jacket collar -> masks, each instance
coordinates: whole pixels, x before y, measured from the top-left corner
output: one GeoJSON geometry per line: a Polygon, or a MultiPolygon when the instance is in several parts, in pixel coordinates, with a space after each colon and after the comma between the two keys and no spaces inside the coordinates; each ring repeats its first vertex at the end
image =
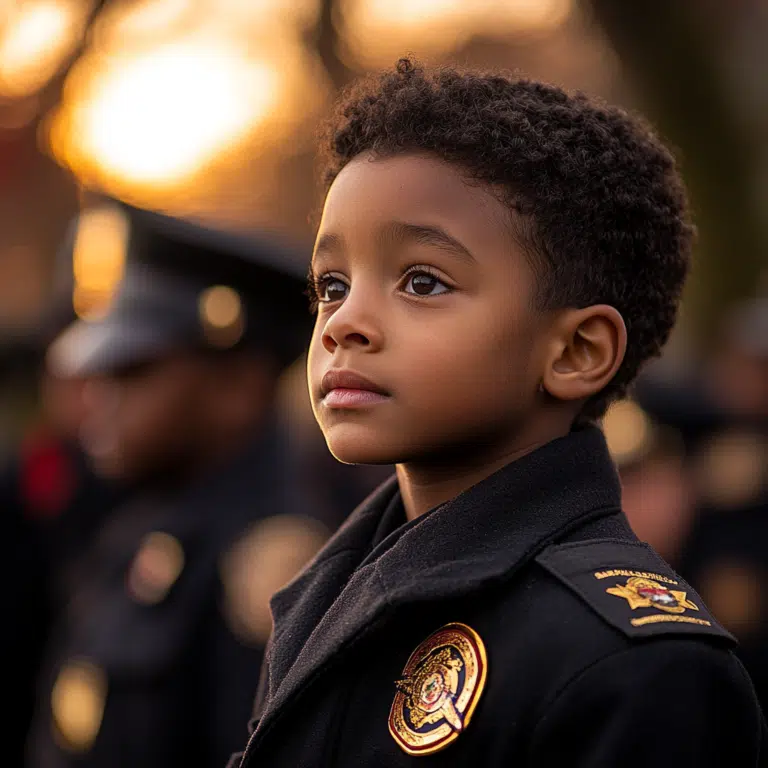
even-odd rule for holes
{"type": "Polygon", "coordinates": [[[601,431],[589,426],[552,442],[510,464],[451,501],[394,531],[367,554],[376,526],[387,505],[399,497],[396,480],[392,478],[359,507],[302,575],[273,598],[274,635],[269,664],[269,695],[261,727],[334,656],[377,625],[391,611],[406,604],[464,595],[508,578],[547,545],[588,520],[620,510],[620,484],[601,431]]]}

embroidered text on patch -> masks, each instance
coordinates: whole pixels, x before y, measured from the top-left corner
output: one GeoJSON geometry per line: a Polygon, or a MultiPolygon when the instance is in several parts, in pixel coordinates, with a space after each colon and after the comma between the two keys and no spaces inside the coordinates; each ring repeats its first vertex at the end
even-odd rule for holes
{"type": "Polygon", "coordinates": [[[649,579],[669,584],[677,585],[679,582],[666,576],[660,574],[642,571],[622,569],[611,569],[609,570],[599,571],[594,574],[595,578],[599,580],[615,577],[636,577],[649,579]]]}

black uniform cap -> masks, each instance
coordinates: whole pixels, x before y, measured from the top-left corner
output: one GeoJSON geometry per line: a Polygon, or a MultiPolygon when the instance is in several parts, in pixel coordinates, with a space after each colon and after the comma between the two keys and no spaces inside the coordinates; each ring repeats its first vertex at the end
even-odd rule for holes
{"type": "MultiPolygon", "coordinates": [[[[227,233],[185,220],[121,204],[129,224],[124,271],[107,314],[98,320],[78,320],[53,343],[48,356],[53,369],[63,375],[79,376],[106,373],[157,359],[180,349],[228,349],[247,344],[269,352],[282,368],[296,358],[307,343],[312,322],[304,291],[308,259],[302,253],[266,235],[248,236],[227,233]]],[[[74,248],[74,236],[68,246],[74,248]]]]}

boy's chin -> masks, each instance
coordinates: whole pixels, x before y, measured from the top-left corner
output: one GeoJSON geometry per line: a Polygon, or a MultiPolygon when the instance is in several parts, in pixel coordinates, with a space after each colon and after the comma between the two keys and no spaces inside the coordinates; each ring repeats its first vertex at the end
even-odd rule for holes
{"type": "Polygon", "coordinates": [[[381,440],[377,440],[376,435],[363,434],[363,430],[352,428],[345,424],[346,429],[337,425],[325,433],[326,443],[332,455],[340,462],[346,464],[365,464],[376,465],[397,463],[400,459],[398,451],[382,444],[381,440]]]}

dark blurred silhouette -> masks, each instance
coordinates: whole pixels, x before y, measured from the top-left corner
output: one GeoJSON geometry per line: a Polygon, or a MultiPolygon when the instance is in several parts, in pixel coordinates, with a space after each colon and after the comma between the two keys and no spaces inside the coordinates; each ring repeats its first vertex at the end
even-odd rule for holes
{"type": "Polygon", "coordinates": [[[647,379],[638,390],[639,399],[656,420],[681,433],[685,446],[685,479],[693,506],[689,530],[682,540],[677,561],[680,572],[700,594],[717,619],[741,641],[737,651],[752,677],[763,708],[768,709],[768,496],[768,300],[761,298],[739,304],[727,317],[703,374],[689,381],[672,384],[647,379]]]}
{"type": "Polygon", "coordinates": [[[692,492],[685,467],[684,444],[678,431],[671,427],[658,423],[632,399],[614,404],[604,420],[603,427],[621,478],[623,508],[635,532],[640,539],[649,543],[669,562],[678,567],[683,545],[690,529],[693,512],[692,492]]]}
{"type": "Polygon", "coordinates": [[[328,526],[318,519],[293,466],[292,447],[277,419],[275,394],[281,370],[301,352],[311,321],[302,291],[306,266],[294,251],[265,239],[232,237],[191,223],[116,204],[128,221],[127,255],[123,277],[106,315],[95,321],[78,321],[50,347],[49,368],[63,378],[86,378],[81,441],[98,476],[132,484],[131,499],[113,509],[91,539],[79,564],[72,596],[46,654],[28,757],[30,766],[166,766],[188,761],[203,765],[221,765],[242,740],[256,688],[264,642],[270,630],[268,597],[300,568],[327,536],[328,526]]]}
{"type": "Polygon", "coordinates": [[[768,299],[760,298],[738,305],[726,318],[720,343],[713,351],[712,362],[703,382],[719,418],[717,425],[699,441],[691,461],[698,508],[694,526],[683,553],[683,571],[717,617],[740,641],[739,654],[751,675],[763,708],[768,709],[768,515],[768,299]]]}
{"type": "Polygon", "coordinates": [[[5,616],[12,631],[4,633],[9,663],[7,680],[10,706],[9,740],[5,753],[10,765],[22,765],[25,742],[34,709],[36,686],[44,647],[70,599],[78,565],[93,536],[113,506],[128,493],[122,485],[99,479],[89,466],[77,440],[83,417],[83,379],[55,376],[44,366],[47,346],[75,317],[71,301],[72,283],[71,237],[57,255],[57,273],[51,302],[36,331],[4,351],[0,365],[4,378],[21,378],[31,391],[35,410],[18,445],[12,448],[0,467],[0,508],[8,543],[3,561],[6,570],[3,582],[11,602],[5,616]]]}

